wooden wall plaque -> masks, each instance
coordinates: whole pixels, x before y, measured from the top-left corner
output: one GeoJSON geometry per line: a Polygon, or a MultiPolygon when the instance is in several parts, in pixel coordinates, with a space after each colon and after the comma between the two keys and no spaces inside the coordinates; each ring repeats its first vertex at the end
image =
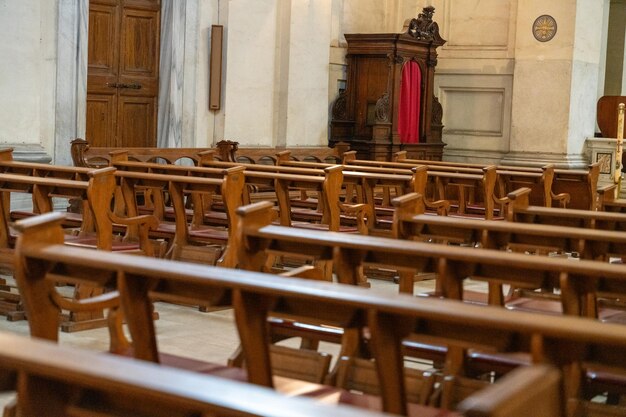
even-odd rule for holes
{"type": "Polygon", "coordinates": [[[223,37],[223,25],[213,25],[211,28],[211,40],[209,74],[209,110],[220,110],[221,106],[221,95],[222,73],[222,59],[223,37]]]}

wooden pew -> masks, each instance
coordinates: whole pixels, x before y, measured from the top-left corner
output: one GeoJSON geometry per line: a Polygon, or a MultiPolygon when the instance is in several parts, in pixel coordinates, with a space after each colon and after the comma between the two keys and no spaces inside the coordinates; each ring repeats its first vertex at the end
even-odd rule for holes
{"type": "MultiPolygon", "coordinates": [[[[415,181],[414,177],[408,177],[378,176],[345,171],[338,165],[333,165],[320,169],[285,167],[269,165],[226,162],[214,160],[214,155],[210,152],[205,152],[201,163],[203,167],[214,168],[245,167],[246,185],[255,190],[260,189],[271,190],[269,197],[265,192],[259,199],[277,201],[280,214],[280,221],[282,225],[291,225],[295,211],[300,218],[307,216],[325,225],[329,230],[354,232],[358,230],[363,234],[367,229],[365,220],[367,216],[373,217],[373,209],[367,210],[363,204],[352,205],[341,203],[340,198],[340,190],[343,183],[348,182],[363,189],[364,195],[369,195],[378,184],[392,181],[394,186],[400,185],[418,187],[419,181],[415,181]],[[292,199],[289,192],[295,190],[302,192],[314,192],[318,193],[317,206],[316,210],[292,210],[292,199]],[[347,228],[341,224],[341,212],[354,216],[356,220],[347,228]]],[[[245,202],[251,202],[254,198],[249,195],[244,197],[245,202]]],[[[299,222],[300,227],[308,227],[305,223],[299,222]]],[[[372,227],[370,222],[368,218],[368,227],[372,227]]]]}
{"type": "MultiPolygon", "coordinates": [[[[171,164],[186,160],[190,161],[197,166],[199,160],[198,153],[212,148],[143,148],[121,147],[92,147],[83,139],[74,139],[71,143],[71,153],[74,167],[83,167],[100,168],[109,165],[111,152],[122,150],[128,151],[131,160],[139,162],[165,162],[171,164]]],[[[334,148],[322,147],[292,147],[288,148],[282,147],[275,148],[269,147],[247,147],[239,148],[238,142],[222,140],[216,144],[216,157],[222,161],[267,164],[275,164],[275,154],[283,150],[288,150],[293,153],[294,158],[300,160],[322,162],[340,162],[344,152],[349,149],[349,145],[345,143],[338,143],[334,148]]]]}
{"type": "MultiPolygon", "coordinates": [[[[465,360],[459,347],[498,352],[530,352],[535,361],[554,364],[564,372],[563,387],[549,392],[560,392],[564,401],[553,406],[564,412],[566,407],[586,407],[585,372],[593,366],[606,366],[622,375],[626,372],[626,359],[622,353],[626,347],[626,328],[576,317],[548,316],[537,321],[537,315],[510,311],[495,307],[481,307],[448,300],[418,299],[404,295],[380,295],[364,289],[319,282],[309,282],[242,271],[220,269],[199,265],[174,263],[166,260],[124,257],[113,253],[104,253],[95,261],[86,250],[60,245],[60,218],[48,219],[55,225],[51,229],[44,219],[24,221],[19,244],[20,265],[29,264],[30,268],[23,268],[24,279],[41,288],[53,276],[61,275],[82,281],[107,283],[118,286],[134,344],[135,358],[159,362],[149,296],[163,294],[181,301],[211,300],[217,303],[233,299],[237,325],[246,355],[247,378],[249,382],[269,387],[281,386],[272,376],[267,319],[272,316],[293,317],[304,321],[323,322],[344,328],[369,328],[371,348],[380,382],[383,411],[405,415],[415,406],[407,404],[401,350],[403,340],[436,341],[449,346],[446,373],[458,376],[465,360]]],[[[357,235],[349,250],[391,253],[400,252],[400,246],[386,247],[394,240],[357,235]],[[366,247],[362,239],[370,241],[366,247]]],[[[344,235],[331,232],[313,232],[301,235],[308,247],[324,235],[336,244],[344,235]]],[[[425,254],[417,248],[438,249],[442,246],[404,242],[404,255],[425,254]]],[[[297,230],[278,226],[268,226],[258,233],[269,235],[275,232],[297,230]]],[[[522,256],[495,252],[508,260],[522,256]]],[[[530,263],[534,264],[543,258],[530,257],[530,263]]],[[[456,248],[458,255],[467,248],[456,248]]],[[[531,390],[530,399],[537,393],[531,390]]]]}
{"type": "MultiPolygon", "coordinates": [[[[236,231],[237,224],[234,220],[234,210],[241,204],[244,184],[243,169],[235,168],[224,170],[206,170],[180,167],[175,171],[164,168],[157,172],[168,172],[168,174],[152,172],[150,166],[139,163],[117,164],[120,169],[115,173],[124,201],[126,216],[133,217],[139,214],[136,202],[137,189],[151,190],[153,196],[162,196],[167,193],[171,202],[175,219],[174,224],[161,221],[151,236],[167,239],[170,242],[166,256],[171,259],[207,263],[217,263],[232,267],[236,265],[236,259],[229,247],[229,239],[236,231]],[[204,202],[214,196],[220,197],[226,212],[227,228],[204,226],[204,202]],[[193,214],[191,222],[188,218],[185,201],[186,197],[193,199],[193,214]],[[204,200],[202,196],[210,196],[204,200]],[[210,245],[220,245],[218,248],[210,245]]],[[[156,210],[163,219],[165,208],[157,205],[156,210]]]]}
{"type": "Polygon", "coordinates": [[[274,148],[270,147],[239,147],[239,143],[226,140],[222,140],[216,144],[216,158],[225,162],[237,162],[255,164],[276,165],[276,154],[282,151],[289,151],[293,159],[301,161],[318,162],[325,162],[335,164],[339,163],[342,159],[343,153],[349,150],[349,144],[342,142],[337,143],[334,148],[324,147],[312,147],[308,146],[300,147],[278,147],[274,148]]]}
{"type": "MultiPolygon", "coordinates": [[[[554,165],[546,165],[540,169],[524,170],[514,167],[496,167],[496,184],[493,196],[494,202],[499,208],[501,216],[505,215],[505,211],[508,204],[507,193],[522,187],[527,187],[531,189],[530,197],[533,204],[551,206],[553,199],[563,203],[569,197],[565,195],[552,195],[551,191],[554,175],[554,165]]],[[[367,167],[378,166],[402,168],[400,167],[420,166],[422,162],[431,172],[453,172],[459,174],[468,174],[481,175],[486,167],[478,164],[449,164],[439,161],[420,161],[419,165],[416,160],[399,159],[394,162],[387,162],[360,160],[356,160],[356,153],[348,152],[344,154],[344,163],[352,165],[361,165],[367,167]]],[[[463,194],[458,196],[466,200],[470,210],[476,210],[476,197],[473,193],[473,189],[464,190],[469,193],[468,197],[463,194]]],[[[464,188],[456,186],[460,189],[455,191],[458,195],[464,188]]]]}
{"type": "MultiPolygon", "coordinates": [[[[260,270],[263,256],[258,253],[267,248],[286,253],[306,252],[322,259],[333,258],[338,281],[354,285],[361,280],[363,265],[372,263],[416,271],[438,272],[442,281],[442,296],[461,300],[463,296],[462,282],[473,275],[477,279],[488,281],[507,282],[527,288],[541,288],[561,283],[562,305],[564,313],[576,315],[595,316],[594,294],[601,289],[610,288],[619,294],[626,290],[621,287],[626,279],[626,265],[608,264],[586,260],[575,262],[569,260],[532,256],[489,249],[477,250],[472,248],[440,245],[357,235],[345,236],[341,234],[319,232],[304,234],[295,229],[272,226],[269,221],[271,207],[263,202],[238,209],[241,220],[239,230],[241,241],[237,242],[240,264],[245,269],[260,270]],[[569,283],[570,288],[564,289],[564,283],[569,283]]],[[[490,298],[493,304],[501,304],[502,295],[492,294],[490,298]]]]}
{"type": "MultiPolygon", "coordinates": [[[[626,258],[626,232],[615,230],[600,230],[587,227],[555,225],[543,223],[539,224],[514,222],[478,221],[464,219],[416,214],[414,207],[421,196],[414,194],[393,199],[396,210],[394,221],[394,237],[402,239],[446,243],[450,242],[475,247],[526,252],[543,255],[574,253],[577,258],[608,262],[614,257],[626,258]]],[[[508,308],[524,308],[529,304],[535,309],[552,311],[554,307],[549,303],[539,303],[526,298],[534,293],[525,292],[525,296],[516,298],[513,302],[507,304],[508,308]]],[[[400,277],[401,291],[413,293],[413,274],[409,273],[400,277]]],[[[607,320],[620,320],[621,316],[613,308],[597,314],[607,320]]],[[[562,211],[579,211],[574,209],[537,208],[544,212],[556,211],[553,217],[545,216],[560,221],[561,217],[556,215],[562,211]]],[[[490,293],[499,298],[498,284],[490,293]]],[[[541,298],[545,299],[551,296],[551,292],[541,293],[541,298]]],[[[483,297],[479,294],[471,299],[478,303],[483,297]]],[[[505,304],[503,299],[495,299],[492,303],[505,304]]],[[[622,216],[621,222],[626,226],[626,216],[622,216]]],[[[534,294],[534,300],[540,295],[534,294]]],[[[534,218],[544,218],[540,215],[534,218]]]]}
{"type": "MultiPolygon", "coordinates": [[[[222,415],[249,417],[259,416],[276,417],[291,417],[295,415],[303,417],[333,416],[338,417],[383,417],[387,414],[340,405],[328,405],[305,398],[290,398],[262,387],[176,369],[156,366],[149,363],[62,346],[39,340],[33,340],[3,332],[0,336],[0,375],[3,390],[17,390],[17,401],[10,411],[5,409],[5,417],[12,412],[24,417],[62,417],[81,415],[105,417],[136,416],[167,417],[207,416],[222,415]]],[[[516,391],[511,393],[514,398],[525,393],[516,391]]],[[[528,375],[530,383],[535,379],[535,375],[528,375]]]]}
{"type": "MultiPolygon", "coordinates": [[[[87,248],[130,253],[141,253],[152,254],[152,247],[147,238],[147,229],[156,226],[156,220],[151,216],[142,216],[130,218],[116,218],[110,211],[111,194],[115,186],[114,168],[105,168],[98,170],[91,170],[85,175],[89,180],[59,178],[48,176],[31,176],[1,173],[0,178],[0,191],[4,196],[3,201],[10,201],[9,194],[21,194],[32,195],[36,212],[45,213],[53,211],[53,198],[77,199],[83,203],[84,210],[79,229],[67,234],[64,240],[67,245],[79,246],[87,248]],[[114,236],[112,228],[112,220],[137,227],[139,231],[135,240],[127,240],[114,236]]],[[[63,319],[62,330],[70,332],[105,326],[105,320],[101,311],[94,311],[80,312],[63,319]]],[[[14,253],[13,248],[15,236],[11,226],[11,218],[7,207],[0,212],[0,240],[5,256],[3,261],[14,263],[14,253]]],[[[12,305],[6,306],[9,320],[19,320],[24,318],[20,296],[9,292],[3,295],[12,305]]],[[[102,292],[101,288],[77,286],[74,292],[74,298],[79,299],[102,292]]],[[[50,172],[54,174],[53,167],[50,172]]]]}
{"type": "Polygon", "coordinates": [[[197,165],[199,158],[197,154],[211,148],[140,148],[124,147],[120,148],[112,147],[95,147],[91,146],[83,139],[77,139],[71,140],[71,150],[72,160],[75,167],[79,167],[100,168],[109,166],[111,159],[110,153],[122,149],[128,152],[130,160],[141,162],[165,162],[171,164],[187,160],[192,162],[197,165]]]}
{"type": "MultiPolygon", "coordinates": [[[[3,389],[17,389],[17,399],[11,411],[5,409],[5,415],[16,412],[25,417],[65,417],[70,414],[96,413],[103,417],[118,417],[123,413],[156,417],[180,417],[192,415],[222,415],[282,417],[316,417],[321,415],[335,417],[382,417],[388,414],[341,405],[330,405],[303,398],[290,398],[270,390],[266,388],[154,365],[126,358],[94,353],[75,348],[63,347],[40,340],[33,340],[3,332],[0,336],[0,374],[3,389]]],[[[546,366],[533,366],[520,369],[506,379],[469,398],[460,406],[466,416],[501,417],[501,408],[509,411],[508,417],[520,417],[526,414],[511,414],[511,409],[526,412],[529,401],[546,412],[533,415],[540,416],[563,417],[560,408],[560,384],[558,372],[546,366]]],[[[441,415],[441,411],[434,409],[420,415],[424,417],[441,415]]],[[[445,416],[452,417],[460,414],[447,412],[445,416]]]]}
{"type": "MultiPolygon", "coordinates": [[[[545,255],[555,252],[561,254],[573,252],[582,259],[597,260],[607,262],[614,256],[626,257],[626,233],[619,231],[596,230],[588,228],[526,223],[490,221],[477,221],[470,219],[415,214],[414,206],[421,197],[415,193],[394,199],[396,210],[394,221],[394,237],[409,240],[433,241],[443,243],[451,242],[474,247],[478,245],[482,248],[528,252],[545,255]]],[[[401,277],[401,291],[413,293],[413,283],[410,275],[401,277]]],[[[502,299],[493,302],[503,303],[502,299]]],[[[622,221],[626,222],[626,215],[622,221]]],[[[494,291],[494,295],[499,295],[494,291]]]]}
{"type": "MultiPolygon", "coordinates": [[[[450,201],[454,200],[456,211],[459,215],[470,215],[470,211],[476,211],[486,218],[494,218],[495,204],[504,205],[506,201],[497,199],[494,194],[497,178],[495,170],[489,167],[480,170],[463,168],[453,169],[434,167],[425,164],[416,166],[412,165],[373,161],[362,161],[354,159],[356,154],[353,150],[345,153],[343,162],[346,170],[374,174],[387,174],[406,175],[416,170],[424,172],[424,192],[419,192],[427,197],[423,202],[429,210],[444,214],[449,213],[450,201]],[[476,206],[477,198],[483,202],[481,207],[476,206]]],[[[285,166],[319,168],[325,164],[306,162],[292,161],[288,152],[283,152],[277,155],[279,165],[285,166]]],[[[386,190],[383,196],[383,206],[390,207],[390,193],[386,190]]],[[[396,196],[403,193],[396,192],[396,196]]]]}
{"type": "MultiPolygon", "coordinates": [[[[597,209],[597,196],[598,188],[597,184],[599,176],[599,163],[594,163],[589,165],[587,170],[554,169],[554,178],[552,183],[551,192],[552,199],[559,202],[562,207],[591,210],[597,209]]],[[[508,171],[527,172],[540,172],[541,168],[531,167],[499,166],[498,168],[508,171]]],[[[430,161],[436,164],[470,168],[479,168],[481,164],[454,163],[448,162],[430,161]]],[[[406,158],[406,152],[399,152],[393,160],[404,163],[414,164],[424,162],[420,160],[414,160],[406,158]]]]}
{"type": "Polygon", "coordinates": [[[569,209],[537,207],[530,204],[528,196],[529,190],[525,189],[520,189],[515,192],[508,194],[511,201],[510,211],[507,220],[518,222],[551,225],[556,225],[586,228],[598,229],[610,231],[626,231],[626,216],[618,210],[595,211],[591,210],[569,209]]]}

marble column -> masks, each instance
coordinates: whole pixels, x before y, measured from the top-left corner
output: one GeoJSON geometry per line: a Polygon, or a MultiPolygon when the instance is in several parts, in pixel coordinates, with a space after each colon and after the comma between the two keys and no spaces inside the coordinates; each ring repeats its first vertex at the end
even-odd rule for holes
{"type": "Polygon", "coordinates": [[[186,2],[174,2],[170,0],[162,2],[161,21],[161,35],[159,81],[159,101],[157,147],[182,147],[182,130],[183,96],[184,66],[185,22],[186,2]]]}
{"type": "Polygon", "coordinates": [[[71,165],[70,141],[76,138],[84,138],[86,126],[87,70],[87,53],[89,9],[89,0],[59,0],[58,9],[58,33],[57,40],[56,103],[55,118],[56,122],[55,135],[55,153],[54,162],[58,164],[71,165]]]}
{"type": "Polygon", "coordinates": [[[604,4],[595,0],[562,0],[547,2],[543,0],[527,0],[518,2],[511,138],[510,151],[503,160],[502,164],[539,165],[552,162],[564,167],[584,167],[588,163],[583,154],[585,139],[594,135],[596,100],[601,51],[604,4]],[[536,18],[545,14],[553,16],[558,24],[555,37],[547,42],[540,42],[534,38],[531,28],[536,18]]]}

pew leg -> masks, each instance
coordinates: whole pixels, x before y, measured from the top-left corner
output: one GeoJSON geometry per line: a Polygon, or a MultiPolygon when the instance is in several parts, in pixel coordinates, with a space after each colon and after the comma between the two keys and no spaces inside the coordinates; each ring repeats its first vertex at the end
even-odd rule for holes
{"type": "MultiPolygon", "coordinates": [[[[362,334],[358,328],[345,328],[343,333],[340,352],[339,351],[338,358],[346,356],[349,357],[366,357],[362,334]]],[[[338,371],[338,360],[326,377],[325,384],[330,385],[335,385],[338,371]]]]}
{"type": "Polygon", "coordinates": [[[399,286],[399,292],[413,295],[414,289],[415,271],[402,270],[398,270],[399,280],[398,282],[399,286]]]}
{"type": "MultiPolygon", "coordinates": [[[[69,318],[61,322],[61,331],[69,333],[79,331],[104,327],[108,325],[108,320],[104,317],[104,313],[101,309],[96,311],[86,312],[75,313],[77,312],[70,312],[69,318]]],[[[83,285],[77,285],[74,294],[74,299],[78,300],[93,297],[101,294],[105,291],[101,288],[83,285]]]]}
{"type": "Polygon", "coordinates": [[[300,346],[300,349],[313,350],[317,351],[319,347],[319,340],[308,338],[302,338],[300,346]]]}

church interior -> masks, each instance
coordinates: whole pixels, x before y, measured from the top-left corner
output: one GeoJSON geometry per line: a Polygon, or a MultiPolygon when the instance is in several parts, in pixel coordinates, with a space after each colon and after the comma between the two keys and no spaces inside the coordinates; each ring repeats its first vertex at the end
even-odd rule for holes
{"type": "Polygon", "coordinates": [[[626,0],[0,0],[0,211],[0,402],[4,417],[200,417],[235,416],[610,417],[626,415],[626,193],[622,144],[626,114],[626,0]]]}

